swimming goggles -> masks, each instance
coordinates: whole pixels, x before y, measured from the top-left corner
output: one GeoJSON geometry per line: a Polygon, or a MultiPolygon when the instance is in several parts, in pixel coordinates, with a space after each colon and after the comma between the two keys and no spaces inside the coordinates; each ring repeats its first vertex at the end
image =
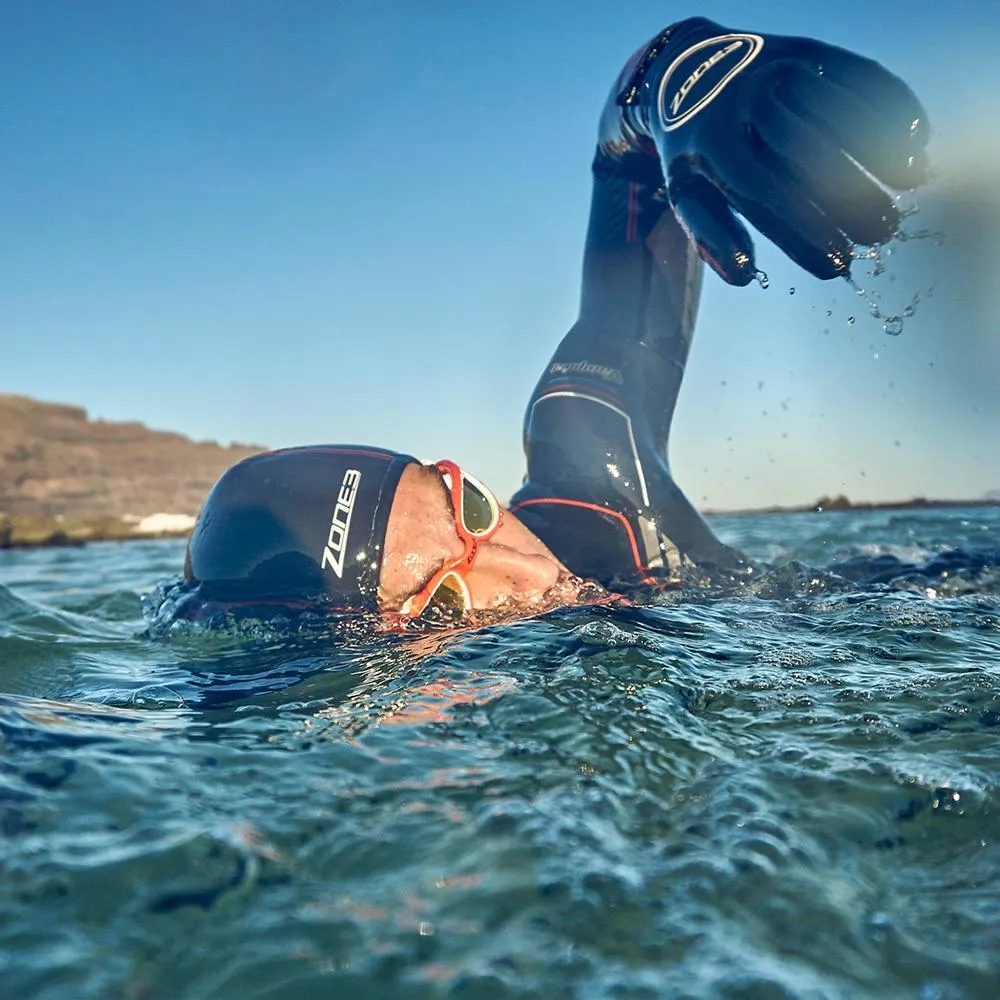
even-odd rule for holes
{"type": "Polygon", "coordinates": [[[464,551],[462,555],[445,563],[430,579],[423,588],[404,602],[400,613],[410,617],[420,616],[428,609],[440,610],[454,615],[472,609],[473,603],[466,577],[477,557],[479,544],[494,535],[502,523],[502,509],[494,496],[484,485],[450,461],[440,461],[435,464],[449,493],[455,516],[457,533],[464,543],[464,551]]]}

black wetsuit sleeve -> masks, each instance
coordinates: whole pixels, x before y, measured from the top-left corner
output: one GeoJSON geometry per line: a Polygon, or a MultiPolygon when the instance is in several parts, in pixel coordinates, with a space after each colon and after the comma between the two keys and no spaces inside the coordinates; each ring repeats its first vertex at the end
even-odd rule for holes
{"type": "Polygon", "coordinates": [[[721,543],[671,478],[667,451],[670,427],[694,326],[702,273],[699,257],[662,196],[663,178],[654,148],[632,129],[615,102],[620,80],[605,110],[593,171],[593,194],[585,248],[579,318],[560,343],[529,400],[523,429],[528,476],[510,504],[513,510],[573,572],[606,582],[674,571],[685,561],[729,567],[739,564],[739,555],[721,543]]]}

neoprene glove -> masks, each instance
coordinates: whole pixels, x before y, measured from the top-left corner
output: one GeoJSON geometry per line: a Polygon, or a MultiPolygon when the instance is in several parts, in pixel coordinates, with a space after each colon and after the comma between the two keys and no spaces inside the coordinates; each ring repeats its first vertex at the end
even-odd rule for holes
{"type": "Polygon", "coordinates": [[[849,274],[853,245],[882,244],[896,232],[901,216],[887,188],[911,189],[926,180],[928,126],[925,111],[907,85],[874,61],[813,39],[735,32],[702,18],[692,18],[669,28],[648,49],[619,100],[657,147],[671,205],[704,260],[730,284],[746,285],[756,274],[752,241],[737,212],[805,269],[822,279],[849,274]]]}

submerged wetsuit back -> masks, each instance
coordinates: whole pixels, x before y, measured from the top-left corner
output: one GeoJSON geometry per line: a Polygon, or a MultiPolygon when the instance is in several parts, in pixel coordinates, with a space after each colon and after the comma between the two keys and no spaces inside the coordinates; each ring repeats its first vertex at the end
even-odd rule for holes
{"type": "Polygon", "coordinates": [[[580,316],[562,340],[529,400],[524,427],[527,479],[511,500],[511,509],[575,573],[605,582],[675,572],[684,561],[734,568],[742,562],[738,553],[722,544],[673,481],[667,459],[669,431],[692,336],[702,276],[702,263],[662,194],[663,177],[655,149],[616,100],[643,49],[625,67],[605,107],[593,169],[593,195],[585,248],[580,316]]]}

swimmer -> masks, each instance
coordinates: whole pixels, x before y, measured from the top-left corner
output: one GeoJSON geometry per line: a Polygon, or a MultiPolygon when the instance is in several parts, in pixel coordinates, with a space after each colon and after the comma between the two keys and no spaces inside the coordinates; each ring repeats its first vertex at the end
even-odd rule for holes
{"type": "Polygon", "coordinates": [[[506,508],[469,472],[448,461],[425,465],[406,455],[371,446],[331,445],[287,449],[251,457],[228,470],[210,492],[189,543],[184,572],[199,616],[213,609],[327,607],[412,619],[435,612],[489,611],[506,618],[534,614],[603,592],[644,580],[676,580],[687,567],[738,574],[749,568],[743,555],[721,543],[672,479],[667,455],[671,421],[690,346],[705,263],[729,284],[745,286],[756,277],[753,242],[740,216],[816,278],[848,276],[854,247],[880,244],[894,236],[901,218],[888,189],[910,190],[927,179],[927,116],[908,86],[876,62],[812,39],[732,31],[701,17],[670,25],[631,57],[614,84],[599,124],[579,318],[558,346],[528,401],[523,433],[528,475],[506,508]]]}

